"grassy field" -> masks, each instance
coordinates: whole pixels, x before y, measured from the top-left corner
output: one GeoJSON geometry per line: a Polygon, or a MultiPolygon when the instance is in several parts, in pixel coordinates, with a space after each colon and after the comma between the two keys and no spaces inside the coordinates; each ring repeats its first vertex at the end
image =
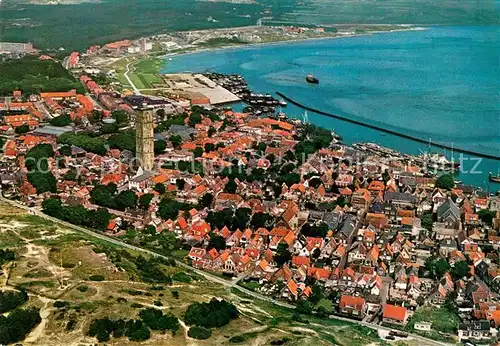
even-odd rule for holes
{"type": "MultiPolygon", "coordinates": [[[[286,345],[327,345],[331,344],[360,346],[383,344],[374,330],[334,319],[322,319],[312,316],[305,317],[308,321],[299,322],[293,318],[294,311],[248,297],[239,292],[203,279],[176,266],[160,265],[161,271],[175,280],[170,284],[152,284],[141,280],[143,274],[136,266],[139,253],[109,245],[103,241],[75,233],[67,229],[62,229],[37,217],[29,216],[23,212],[9,206],[0,204],[0,237],[15,238],[9,243],[17,254],[15,266],[4,265],[0,278],[4,289],[22,286],[28,291],[31,300],[25,305],[40,308],[42,323],[24,340],[23,345],[63,345],[95,344],[96,340],[85,335],[92,320],[105,317],[130,319],[137,318],[140,310],[145,307],[152,307],[172,313],[182,321],[187,307],[194,302],[208,301],[214,297],[223,298],[234,303],[240,312],[240,317],[222,328],[213,330],[210,338],[203,341],[193,340],[187,336],[187,329],[181,321],[181,329],[176,335],[152,333],[152,337],[140,345],[268,345],[272,342],[286,341],[286,345]],[[53,307],[56,301],[67,302],[64,308],[53,307]],[[94,281],[89,278],[93,276],[102,276],[102,281],[94,281]]],[[[121,338],[109,340],[108,345],[137,344],[121,338]]]]}
{"type": "Polygon", "coordinates": [[[39,48],[56,48],[63,47],[69,50],[82,50],[93,44],[100,44],[125,38],[137,38],[141,36],[172,31],[255,25],[258,19],[264,17],[273,17],[271,24],[333,24],[346,23],[369,24],[445,24],[449,25],[498,24],[500,20],[498,3],[494,0],[423,0],[419,1],[397,0],[373,1],[331,0],[306,0],[299,2],[295,0],[263,0],[250,4],[235,4],[227,2],[218,2],[190,0],[177,1],[155,0],[103,0],[96,3],[86,3],[70,5],[46,6],[29,5],[13,0],[4,0],[2,4],[2,41],[31,41],[39,48]],[[217,22],[207,21],[208,17],[216,18],[217,22]]]}

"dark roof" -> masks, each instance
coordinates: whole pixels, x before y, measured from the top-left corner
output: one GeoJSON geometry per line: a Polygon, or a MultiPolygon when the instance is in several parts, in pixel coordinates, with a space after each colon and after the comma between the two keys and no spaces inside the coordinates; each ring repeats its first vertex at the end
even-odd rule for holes
{"type": "Polygon", "coordinates": [[[339,233],[345,238],[350,238],[353,233],[356,226],[356,220],[355,216],[351,215],[348,214],[345,219],[342,225],[342,227],[339,233]]]}
{"type": "Polygon", "coordinates": [[[437,215],[438,219],[441,219],[443,215],[448,214],[448,210],[457,220],[460,219],[460,211],[456,204],[454,203],[450,197],[448,197],[448,198],[442,205],[438,207],[437,211],[437,215]]]}
{"type": "Polygon", "coordinates": [[[416,203],[417,201],[417,197],[413,195],[410,194],[397,192],[387,191],[384,196],[385,201],[403,201],[411,203],[416,203]]]}
{"type": "Polygon", "coordinates": [[[485,331],[489,331],[490,329],[490,322],[486,320],[481,320],[477,321],[474,321],[462,323],[459,323],[459,330],[485,331]]]}

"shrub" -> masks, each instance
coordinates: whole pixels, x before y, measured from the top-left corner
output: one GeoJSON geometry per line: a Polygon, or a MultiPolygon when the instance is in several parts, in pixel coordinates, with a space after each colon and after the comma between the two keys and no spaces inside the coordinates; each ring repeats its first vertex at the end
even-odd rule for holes
{"type": "Polygon", "coordinates": [[[191,327],[188,331],[188,336],[192,338],[202,340],[207,339],[210,337],[212,333],[210,329],[207,329],[203,327],[193,326],[195,327],[191,327]]]}
{"type": "Polygon", "coordinates": [[[243,336],[241,335],[238,335],[231,337],[229,340],[230,343],[240,343],[245,341],[247,339],[243,336]]]}
{"type": "Polygon", "coordinates": [[[214,298],[208,303],[194,303],[189,306],[185,313],[185,320],[186,324],[199,326],[209,328],[217,328],[228,324],[233,319],[238,317],[239,313],[235,306],[223,300],[219,300],[214,298]]]}
{"type": "Polygon", "coordinates": [[[61,308],[65,307],[69,305],[69,303],[65,301],[61,301],[57,300],[59,301],[54,302],[53,306],[56,308],[61,308]]]}
{"type": "Polygon", "coordinates": [[[29,300],[27,293],[23,290],[19,291],[0,291],[0,314],[10,311],[18,307],[24,303],[29,300]]]}
{"type": "Polygon", "coordinates": [[[190,276],[183,272],[176,272],[172,277],[173,280],[185,283],[190,283],[192,280],[190,276]]]}
{"type": "Polygon", "coordinates": [[[89,277],[89,280],[94,281],[103,281],[105,280],[104,276],[100,275],[93,275],[89,277]]]}
{"type": "Polygon", "coordinates": [[[80,285],[82,286],[78,286],[77,289],[78,291],[83,292],[87,292],[88,290],[88,286],[86,285],[80,285]]]}
{"type": "Polygon", "coordinates": [[[38,310],[34,309],[23,310],[19,309],[13,311],[6,317],[0,316],[0,344],[5,345],[15,343],[23,340],[28,333],[37,325],[42,321],[38,310]]]}

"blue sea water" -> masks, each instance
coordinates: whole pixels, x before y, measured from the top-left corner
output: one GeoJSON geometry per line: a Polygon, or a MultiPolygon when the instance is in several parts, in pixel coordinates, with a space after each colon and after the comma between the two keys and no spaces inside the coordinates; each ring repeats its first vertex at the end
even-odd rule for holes
{"type": "MultiPolygon", "coordinates": [[[[165,64],[164,72],[203,72],[209,70],[225,73],[235,73],[243,75],[254,92],[281,92],[299,102],[313,108],[359,120],[424,139],[478,152],[500,156],[500,26],[479,26],[473,27],[451,26],[429,28],[419,31],[405,31],[344,38],[255,46],[175,56],[165,64]],[[319,85],[306,84],[304,78],[307,73],[312,73],[321,80],[319,85]]],[[[405,152],[414,153],[429,149],[425,145],[310,112],[309,121],[318,125],[336,130],[346,142],[371,141],[405,152]]],[[[469,173],[477,161],[464,154],[463,171],[456,178],[466,183],[497,191],[500,185],[488,183],[488,172],[498,173],[500,161],[483,159],[475,170],[483,173],[469,173]]],[[[289,106],[286,110],[287,115],[301,117],[301,109],[289,106]]],[[[459,154],[455,153],[454,158],[458,161],[459,154]]]]}

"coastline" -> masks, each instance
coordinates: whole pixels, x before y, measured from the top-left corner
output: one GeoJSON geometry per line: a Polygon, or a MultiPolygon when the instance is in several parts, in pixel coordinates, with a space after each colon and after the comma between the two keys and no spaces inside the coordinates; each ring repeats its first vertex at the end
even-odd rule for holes
{"type": "Polygon", "coordinates": [[[335,36],[308,38],[302,38],[270,42],[258,43],[240,44],[227,46],[204,48],[196,48],[192,51],[189,52],[169,53],[163,55],[159,55],[160,58],[169,58],[190,55],[207,52],[213,52],[251,48],[262,46],[270,46],[292,44],[304,42],[319,41],[367,36],[388,33],[411,31],[420,31],[429,30],[430,27],[424,26],[412,27],[408,27],[405,25],[401,25],[401,29],[387,30],[380,30],[357,34],[352,34],[335,36]]]}

